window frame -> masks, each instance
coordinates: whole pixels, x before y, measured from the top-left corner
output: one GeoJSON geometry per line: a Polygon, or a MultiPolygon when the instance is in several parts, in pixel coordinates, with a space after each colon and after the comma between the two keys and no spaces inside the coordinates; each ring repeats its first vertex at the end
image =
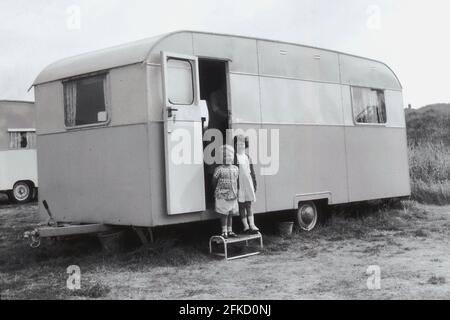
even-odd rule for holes
{"type": "MultiPolygon", "coordinates": [[[[37,140],[37,134],[36,129],[32,128],[11,128],[7,130],[8,134],[9,141],[8,150],[12,151],[23,150],[36,150],[37,148],[37,144],[36,146],[37,140]],[[35,142],[33,147],[32,148],[28,147],[24,148],[11,148],[11,134],[13,134],[14,133],[30,133],[34,134],[34,138],[35,142]]],[[[31,142],[27,140],[27,144],[29,144],[31,142]]]]}
{"type": "Polygon", "coordinates": [[[352,116],[352,120],[355,126],[359,126],[380,127],[387,127],[388,123],[388,111],[386,103],[386,94],[385,96],[386,89],[371,87],[354,85],[350,85],[350,91],[352,116]],[[367,123],[359,122],[356,120],[355,113],[355,104],[353,94],[353,88],[366,89],[374,91],[380,91],[382,92],[384,96],[385,106],[385,115],[386,117],[385,122],[381,123],[367,123]]]}
{"type": "MultiPolygon", "coordinates": [[[[175,103],[171,101],[170,97],[168,96],[167,101],[171,104],[169,105],[178,106],[191,106],[195,105],[196,101],[196,88],[194,72],[195,69],[190,59],[169,56],[167,57],[166,66],[169,60],[174,60],[183,61],[189,63],[189,64],[191,71],[192,94],[192,102],[188,104],[175,103]]],[[[169,88],[166,88],[168,95],[171,94],[170,93],[168,89],[169,88]]]]}
{"type": "Polygon", "coordinates": [[[110,80],[110,76],[109,71],[102,71],[85,74],[72,77],[62,80],[62,88],[63,108],[64,118],[63,120],[66,131],[78,130],[80,129],[93,128],[104,127],[108,126],[111,122],[111,111],[110,80]],[[105,80],[104,88],[104,92],[105,110],[107,114],[107,120],[105,121],[88,124],[71,126],[67,126],[66,122],[65,89],[65,84],[69,82],[81,80],[99,76],[104,76],[104,82],[105,80]]]}

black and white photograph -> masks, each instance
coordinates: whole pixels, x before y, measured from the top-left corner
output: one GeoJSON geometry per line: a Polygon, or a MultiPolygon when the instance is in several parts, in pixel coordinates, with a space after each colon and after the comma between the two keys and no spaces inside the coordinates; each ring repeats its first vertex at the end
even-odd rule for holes
{"type": "Polygon", "coordinates": [[[0,300],[118,300],[175,301],[171,312],[179,318],[233,318],[252,315],[269,319],[278,312],[271,303],[328,300],[450,300],[450,18],[450,2],[445,0],[191,0],[33,0],[0,0],[0,300]],[[207,302],[222,302],[219,307],[211,307],[207,302]]]}

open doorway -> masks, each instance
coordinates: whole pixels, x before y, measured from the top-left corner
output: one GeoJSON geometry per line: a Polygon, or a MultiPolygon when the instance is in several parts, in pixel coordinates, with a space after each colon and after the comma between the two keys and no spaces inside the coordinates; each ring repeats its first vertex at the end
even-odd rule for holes
{"type": "MultiPolygon", "coordinates": [[[[226,142],[226,131],[229,127],[229,109],[228,96],[227,73],[227,62],[225,61],[208,59],[199,59],[199,70],[200,92],[201,100],[205,100],[207,104],[209,119],[207,129],[218,129],[222,133],[223,141],[226,142]]],[[[212,190],[212,177],[216,165],[209,165],[205,164],[205,189],[206,205],[207,209],[214,209],[214,190],[212,190]]]]}

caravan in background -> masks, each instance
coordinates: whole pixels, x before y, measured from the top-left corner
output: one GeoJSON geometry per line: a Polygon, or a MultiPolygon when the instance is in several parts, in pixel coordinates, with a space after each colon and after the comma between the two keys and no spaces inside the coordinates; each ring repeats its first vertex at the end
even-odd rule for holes
{"type": "Polygon", "coordinates": [[[36,197],[38,184],[37,173],[35,119],[35,111],[33,102],[0,100],[0,192],[5,192],[11,201],[18,203],[25,203],[30,201],[36,197]]]}

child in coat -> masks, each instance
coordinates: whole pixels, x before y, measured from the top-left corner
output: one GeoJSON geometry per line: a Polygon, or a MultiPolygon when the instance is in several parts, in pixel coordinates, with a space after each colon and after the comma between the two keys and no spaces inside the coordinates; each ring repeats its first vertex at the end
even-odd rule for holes
{"type": "Polygon", "coordinates": [[[238,178],[239,174],[238,169],[233,163],[234,155],[234,148],[228,145],[222,146],[223,158],[223,163],[216,168],[213,175],[213,182],[215,201],[215,210],[221,217],[222,237],[226,238],[230,237],[234,238],[238,236],[232,231],[232,216],[239,216],[238,195],[238,178]]]}

